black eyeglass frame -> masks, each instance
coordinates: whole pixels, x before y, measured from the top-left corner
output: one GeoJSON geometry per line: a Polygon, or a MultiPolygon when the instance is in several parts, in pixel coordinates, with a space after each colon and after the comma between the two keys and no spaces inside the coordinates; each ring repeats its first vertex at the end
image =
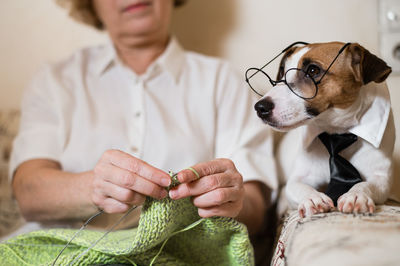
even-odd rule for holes
{"type": "Polygon", "coordinates": [[[295,46],[300,44],[304,45],[308,45],[310,43],[299,41],[293,43],[284,49],[275,57],[260,68],[250,68],[246,70],[245,75],[245,79],[252,91],[261,97],[265,96],[261,94],[251,86],[250,79],[259,72],[263,73],[269,80],[269,81],[273,87],[282,82],[287,85],[290,90],[297,96],[305,100],[309,100],[315,98],[318,93],[318,86],[329,70],[340,55],[345,49],[345,48],[352,43],[347,43],[340,49],[338,53],[332,61],[321,77],[317,82],[311,77],[303,70],[298,68],[291,68],[286,71],[284,75],[284,79],[279,80],[277,81],[272,79],[263,69],[267,66],[277,58],[284,53],[289,49],[295,46]],[[302,96],[295,92],[287,82],[286,76],[288,72],[294,70],[301,71],[312,80],[315,86],[315,91],[314,95],[310,97],[306,97],[302,96]],[[248,73],[252,70],[257,70],[249,76],[248,78],[248,73]]]}

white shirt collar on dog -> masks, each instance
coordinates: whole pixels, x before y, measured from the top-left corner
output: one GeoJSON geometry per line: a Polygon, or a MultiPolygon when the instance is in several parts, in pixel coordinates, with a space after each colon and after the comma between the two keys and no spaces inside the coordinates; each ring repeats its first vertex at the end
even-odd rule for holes
{"type": "MultiPolygon", "coordinates": [[[[373,100],[370,107],[366,111],[360,118],[358,124],[350,129],[349,132],[354,134],[370,143],[377,148],[380,146],[385,129],[386,129],[391,107],[389,92],[386,83],[384,82],[379,84],[373,83],[368,84],[364,89],[369,90],[369,94],[372,96],[373,100]]],[[[306,149],[309,146],[319,134],[323,132],[323,130],[314,124],[310,124],[303,127],[303,144],[306,149]]]]}

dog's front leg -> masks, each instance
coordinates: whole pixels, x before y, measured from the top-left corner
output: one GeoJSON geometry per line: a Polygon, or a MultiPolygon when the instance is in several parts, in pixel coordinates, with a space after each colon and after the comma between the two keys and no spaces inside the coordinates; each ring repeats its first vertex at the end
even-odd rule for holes
{"type": "Polygon", "coordinates": [[[329,212],[334,206],[332,201],[326,194],[319,192],[311,186],[307,184],[301,182],[297,180],[289,180],[286,186],[286,194],[288,199],[289,205],[293,208],[297,208],[299,213],[300,217],[312,216],[314,214],[318,213],[329,212]]]}
{"type": "Polygon", "coordinates": [[[348,213],[367,213],[365,212],[373,213],[375,209],[375,204],[383,204],[387,199],[389,195],[392,182],[393,182],[392,167],[392,162],[390,156],[386,156],[378,150],[374,150],[368,151],[368,157],[365,158],[366,162],[362,162],[364,166],[358,166],[358,168],[363,170],[362,174],[364,175],[365,181],[356,184],[346,193],[341,196],[338,200],[338,209],[343,212],[348,213]]]}

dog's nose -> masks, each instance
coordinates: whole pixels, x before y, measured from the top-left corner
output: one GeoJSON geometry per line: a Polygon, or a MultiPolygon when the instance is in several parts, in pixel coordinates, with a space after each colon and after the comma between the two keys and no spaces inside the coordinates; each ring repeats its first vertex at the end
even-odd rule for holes
{"type": "Polygon", "coordinates": [[[256,103],[254,107],[256,111],[258,116],[263,119],[268,118],[268,116],[270,116],[274,107],[274,103],[272,101],[269,97],[266,98],[261,100],[256,103]]]}

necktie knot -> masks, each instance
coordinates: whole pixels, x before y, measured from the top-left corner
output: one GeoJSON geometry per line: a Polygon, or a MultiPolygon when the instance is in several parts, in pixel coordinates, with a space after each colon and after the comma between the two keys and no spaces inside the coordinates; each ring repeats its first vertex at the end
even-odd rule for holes
{"type": "Polygon", "coordinates": [[[329,134],[325,132],[319,135],[319,137],[322,142],[327,149],[330,155],[332,156],[336,155],[343,150],[348,147],[352,144],[357,141],[357,136],[351,133],[339,134],[329,134]]]}

